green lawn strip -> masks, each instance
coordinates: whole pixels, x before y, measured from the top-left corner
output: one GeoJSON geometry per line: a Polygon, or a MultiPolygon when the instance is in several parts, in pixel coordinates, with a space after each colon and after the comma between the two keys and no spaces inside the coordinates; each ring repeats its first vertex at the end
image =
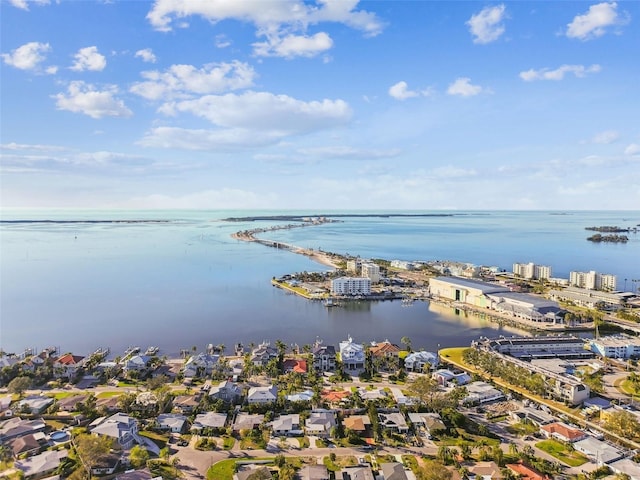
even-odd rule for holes
{"type": "Polygon", "coordinates": [[[273,457],[263,458],[246,457],[241,460],[235,459],[228,459],[217,462],[208,469],[207,474],[207,480],[233,480],[233,476],[235,472],[236,463],[240,461],[243,463],[249,463],[253,460],[267,460],[274,461],[273,457]]]}
{"type": "Polygon", "coordinates": [[[162,460],[150,460],[148,463],[149,469],[152,475],[161,477],[165,480],[172,480],[181,476],[177,468],[162,460]]]}
{"type": "Polygon", "coordinates": [[[54,430],[60,430],[68,426],[64,423],[56,420],[45,420],[45,424],[50,427],[54,430]]]}
{"type": "Polygon", "coordinates": [[[535,444],[536,447],[549,454],[571,467],[577,467],[587,462],[588,458],[581,453],[574,450],[570,450],[562,443],[552,439],[544,440],[535,444]]]}
{"type": "Polygon", "coordinates": [[[223,449],[227,450],[231,450],[235,444],[236,440],[232,437],[223,437],[223,449]]]}
{"type": "Polygon", "coordinates": [[[48,394],[46,395],[55,399],[55,400],[59,400],[76,395],[78,395],[77,393],[69,392],[57,392],[52,394],[48,394]]]}
{"type": "Polygon", "coordinates": [[[143,431],[138,431],[139,435],[143,436],[151,440],[161,449],[165,447],[168,441],[168,436],[160,434],[155,432],[145,430],[143,431]]]}
{"type": "Polygon", "coordinates": [[[622,393],[631,396],[640,395],[640,391],[636,391],[632,382],[627,379],[621,378],[615,381],[614,386],[622,393]]]}

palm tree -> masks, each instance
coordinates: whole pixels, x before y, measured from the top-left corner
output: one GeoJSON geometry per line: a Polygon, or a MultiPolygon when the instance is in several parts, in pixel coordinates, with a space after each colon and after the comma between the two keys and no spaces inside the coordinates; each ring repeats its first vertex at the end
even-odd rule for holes
{"type": "Polygon", "coordinates": [[[400,341],[406,347],[407,351],[411,352],[411,343],[412,345],[411,339],[407,336],[403,336],[400,341]]]}

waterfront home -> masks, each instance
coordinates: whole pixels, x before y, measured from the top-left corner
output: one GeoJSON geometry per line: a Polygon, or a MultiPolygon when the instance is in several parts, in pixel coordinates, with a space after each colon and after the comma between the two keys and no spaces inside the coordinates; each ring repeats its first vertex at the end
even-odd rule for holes
{"type": "Polygon", "coordinates": [[[213,387],[209,391],[209,397],[221,400],[228,403],[235,403],[239,400],[242,395],[242,391],[237,384],[227,380],[220,382],[217,386],[213,387]]]}
{"type": "Polygon", "coordinates": [[[183,368],[183,374],[185,378],[193,378],[197,377],[200,378],[211,375],[213,371],[221,367],[219,361],[221,356],[217,355],[213,355],[205,353],[200,353],[190,357],[185,364],[183,368]]]}
{"type": "Polygon", "coordinates": [[[391,412],[389,413],[378,413],[378,417],[379,423],[382,428],[392,432],[401,433],[406,433],[409,429],[405,419],[401,412],[391,412]]]}
{"type": "Polygon", "coordinates": [[[261,366],[267,366],[268,362],[274,359],[278,359],[279,353],[277,349],[273,347],[271,347],[269,342],[263,342],[254,349],[251,354],[251,361],[254,365],[261,366]]]}
{"type": "Polygon", "coordinates": [[[26,411],[32,414],[40,414],[45,411],[48,407],[54,403],[55,399],[51,397],[33,395],[25,398],[17,403],[17,411],[26,411]]]}
{"type": "Polygon", "coordinates": [[[203,429],[221,429],[225,428],[227,417],[227,413],[207,412],[205,413],[196,415],[195,419],[191,428],[192,431],[199,431],[203,429]]]}
{"type": "Polygon", "coordinates": [[[250,414],[242,412],[239,412],[234,420],[232,428],[234,432],[238,432],[242,430],[250,430],[258,428],[262,424],[264,420],[264,415],[260,414],[250,414]]]}
{"type": "Polygon", "coordinates": [[[182,433],[186,430],[187,422],[187,417],[183,415],[179,414],[168,413],[164,413],[157,416],[156,422],[158,429],[172,432],[173,433],[182,433]]]}
{"type": "Polygon", "coordinates": [[[76,377],[80,369],[84,363],[85,357],[71,354],[72,353],[67,353],[56,359],[54,363],[54,376],[57,378],[67,378],[69,381],[76,377]]]}
{"type": "Polygon", "coordinates": [[[573,428],[561,422],[551,423],[540,427],[540,431],[546,438],[554,438],[563,442],[574,443],[587,437],[587,434],[581,430],[573,428]]]}
{"type": "Polygon", "coordinates": [[[437,353],[428,352],[423,350],[418,352],[413,352],[405,357],[404,362],[405,368],[409,371],[422,373],[426,370],[434,370],[439,365],[439,359],[437,353]]]}
{"type": "Polygon", "coordinates": [[[369,348],[370,353],[375,363],[381,371],[396,371],[399,365],[399,354],[401,350],[399,346],[386,340],[380,343],[373,342],[369,348]]]}
{"type": "Polygon", "coordinates": [[[133,446],[138,440],[138,421],[124,413],[117,413],[109,417],[102,417],[97,419],[89,425],[89,429],[92,434],[109,437],[113,439],[122,449],[127,449],[133,446]]]}
{"type": "Polygon", "coordinates": [[[173,399],[172,403],[173,405],[173,409],[183,414],[188,414],[192,413],[194,409],[198,407],[199,401],[195,395],[179,395],[173,399]]]}
{"type": "Polygon", "coordinates": [[[372,469],[370,465],[366,464],[367,465],[361,465],[355,466],[345,467],[337,473],[336,478],[339,478],[343,480],[375,480],[372,469]]]}
{"type": "Polygon", "coordinates": [[[288,373],[293,372],[303,374],[307,373],[307,364],[306,360],[300,359],[286,359],[283,363],[283,372],[288,373]]]}
{"type": "Polygon", "coordinates": [[[336,366],[336,351],[334,345],[324,345],[320,342],[316,342],[312,350],[313,362],[313,367],[316,372],[334,371],[336,366]]]}
{"type": "Polygon", "coordinates": [[[271,422],[271,426],[273,434],[279,436],[290,436],[301,435],[304,433],[300,427],[300,418],[299,414],[287,414],[280,416],[271,422]]]}
{"type": "MultiPolygon", "coordinates": [[[[384,480],[410,480],[404,467],[401,463],[393,462],[381,464],[381,470],[384,480]]],[[[411,478],[415,478],[415,476],[411,474],[411,478]]]]}
{"type": "Polygon", "coordinates": [[[250,388],[247,395],[247,402],[250,404],[259,404],[272,403],[277,400],[277,387],[274,385],[265,386],[255,387],[250,388]]]}
{"type": "Polygon", "coordinates": [[[47,451],[37,455],[21,460],[16,460],[14,464],[14,468],[22,473],[26,479],[41,477],[54,472],[59,466],[62,460],[68,456],[68,450],[58,450],[56,451],[47,451]]]}
{"type": "Polygon", "coordinates": [[[130,357],[124,362],[123,369],[126,374],[131,371],[142,372],[148,368],[149,362],[152,358],[151,356],[141,355],[135,355],[130,357]]]}
{"type": "Polygon", "coordinates": [[[330,480],[330,476],[327,467],[324,465],[305,465],[297,474],[297,480],[330,480]]]}
{"type": "Polygon", "coordinates": [[[339,346],[340,350],[340,359],[342,363],[345,374],[346,373],[353,376],[357,376],[364,371],[365,363],[365,353],[363,345],[354,343],[351,337],[349,335],[348,340],[340,342],[339,346]]]}
{"type": "Polygon", "coordinates": [[[313,410],[305,422],[305,430],[308,435],[313,435],[323,437],[327,437],[331,434],[331,429],[336,426],[336,419],[333,411],[321,409],[313,410]]]}

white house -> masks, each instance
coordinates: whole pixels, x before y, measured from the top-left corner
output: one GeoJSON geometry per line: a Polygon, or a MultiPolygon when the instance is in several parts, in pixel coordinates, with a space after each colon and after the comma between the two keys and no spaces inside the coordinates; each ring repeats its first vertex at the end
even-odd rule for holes
{"type": "Polygon", "coordinates": [[[358,375],[364,371],[365,365],[365,353],[363,345],[354,343],[351,337],[349,336],[347,341],[341,341],[339,345],[340,351],[340,359],[343,365],[343,368],[345,372],[351,375],[358,375]]]}
{"type": "Polygon", "coordinates": [[[219,383],[216,387],[212,387],[209,391],[209,396],[213,398],[219,399],[229,403],[234,403],[240,398],[242,394],[241,390],[238,385],[230,381],[226,380],[219,383]]]}
{"type": "Polygon", "coordinates": [[[329,436],[332,428],[336,426],[336,421],[334,412],[329,410],[320,409],[316,410],[313,410],[305,423],[305,429],[307,434],[325,437],[329,436]]]}
{"type": "Polygon", "coordinates": [[[187,417],[180,414],[167,413],[158,415],[156,421],[159,429],[160,429],[174,433],[181,433],[185,431],[187,423],[187,417]]]}
{"type": "Polygon", "coordinates": [[[117,413],[111,416],[99,418],[90,425],[90,430],[92,434],[107,436],[113,438],[122,448],[127,449],[131,447],[136,443],[140,443],[138,436],[138,425],[137,420],[123,413],[117,413]]]}
{"type": "Polygon", "coordinates": [[[276,419],[271,423],[272,429],[274,435],[283,435],[287,436],[292,435],[302,435],[303,433],[300,426],[300,418],[299,414],[289,414],[285,415],[282,415],[276,419]]]}
{"type": "Polygon", "coordinates": [[[426,351],[420,351],[418,352],[413,352],[406,356],[404,361],[405,367],[408,371],[418,372],[422,372],[427,364],[430,370],[435,369],[439,363],[439,359],[438,354],[426,351]]]}
{"type": "Polygon", "coordinates": [[[39,477],[54,472],[60,464],[62,459],[66,458],[68,455],[68,450],[59,450],[55,451],[47,451],[37,455],[21,460],[16,460],[14,464],[15,469],[23,472],[25,478],[39,477]]]}
{"type": "Polygon", "coordinates": [[[250,404],[258,404],[271,403],[277,401],[277,387],[273,385],[266,386],[254,387],[249,389],[247,397],[247,402],[250,404]]]}
{"type": "Polygon", "coordinates": [[[219,367],[219,355],[214,355],[203,353],[199,353],[198,355],[192,356],[188,359],[184,367],[183,372],[185,378],[202,377],[211,375],[213,371],[219,367]]]}

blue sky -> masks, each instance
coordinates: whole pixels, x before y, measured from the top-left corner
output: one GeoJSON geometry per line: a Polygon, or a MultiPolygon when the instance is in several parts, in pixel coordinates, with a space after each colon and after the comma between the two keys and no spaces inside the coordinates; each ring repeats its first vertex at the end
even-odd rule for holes
{"type": "Polygon", "coordinates": [[[322,1],[158,0],[154,2],[1,0],[0,199],[3,207],[351,209],[640,209],[640,2],[483,2],[326,0],[322,1]]]}

